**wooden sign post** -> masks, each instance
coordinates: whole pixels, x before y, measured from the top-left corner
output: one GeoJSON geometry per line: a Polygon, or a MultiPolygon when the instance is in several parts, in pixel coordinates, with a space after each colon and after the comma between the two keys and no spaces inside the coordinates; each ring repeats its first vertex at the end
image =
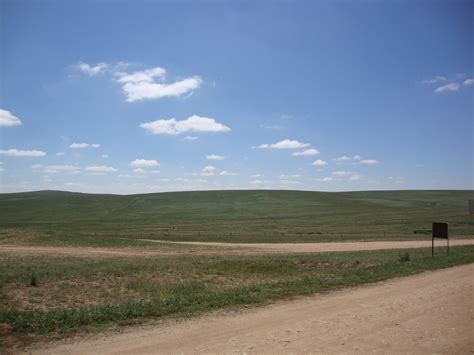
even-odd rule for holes
{"type": "Polygon", "coordinates": [[[433,222],[432,227],[432,257],[434,257],[434,239],[437,238],[446,239],[447,241],[447,256],[449,256],[449,244],[448,227],[448,223],[443,223],[433,222]]]}

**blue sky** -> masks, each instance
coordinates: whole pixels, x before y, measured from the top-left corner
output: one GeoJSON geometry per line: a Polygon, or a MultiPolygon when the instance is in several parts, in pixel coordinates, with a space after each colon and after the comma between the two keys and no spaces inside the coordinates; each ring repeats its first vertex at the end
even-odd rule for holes
{"type": "Polygon", "coordinates": [[[329,191],[395,189],[473,189],[473,103],[472,43],[473,9],[471,1],[211,1],[1,1],[0,111],[0,190],[6,192],[52,189],[87,192],[126,193],[212,189],[296,189],[329,191]]]}

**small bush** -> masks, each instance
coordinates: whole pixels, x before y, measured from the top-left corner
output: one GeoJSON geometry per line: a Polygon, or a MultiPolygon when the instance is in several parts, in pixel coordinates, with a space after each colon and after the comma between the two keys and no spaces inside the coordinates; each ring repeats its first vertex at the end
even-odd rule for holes
{"type": "Polygon", "coordinates": [[[401,262],[405,262],[410,261],[410,256],[409,252],[405,251],[404,253],[400,254],[399,255],[399,261],[401,262]]]}
{"type": "Polygon", "coordinates": [[[38,279],[37,275],[33,272],[31,276],[30,285],[34,287],[38,286],[38,279]]]}

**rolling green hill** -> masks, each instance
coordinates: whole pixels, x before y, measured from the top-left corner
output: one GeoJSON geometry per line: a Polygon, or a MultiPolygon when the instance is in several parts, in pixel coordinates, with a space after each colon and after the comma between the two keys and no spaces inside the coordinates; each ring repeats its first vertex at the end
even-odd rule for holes
{"type": "Polygon", "coordinates": [[[474,216],[469,216],[468,199],[474,199],[474,191],[384,191],[327,193],[323,192],[291,191],[249,190],[243,191],[217,191],[179,192],[133,195],[104,195],[49,191],[24,193],[0,194],[0,237],[4,242],[13,240],[43,243],[73,244],[85,239],[116,238],[249,242],[306,242],[352,240],[411,239],[430,238],[431,221],[445,221],[450,223],[450,233],[452,237],[474,237],[474,216]]]}

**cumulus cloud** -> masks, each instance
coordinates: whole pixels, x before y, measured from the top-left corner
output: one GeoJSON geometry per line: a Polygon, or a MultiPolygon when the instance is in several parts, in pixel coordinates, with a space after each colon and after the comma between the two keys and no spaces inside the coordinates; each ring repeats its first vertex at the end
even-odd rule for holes
{"type": "Polygon", "coordinates": [[[423,79],[422,83],[427,84],[434,84],[440,82],[442,82],[448,80],[446,77],[442,76],[434,76],[433,78],[424,80],[423,79]]]}
{"type": "Polygon", "coordinates": [[[469,79],[464,80],[463,85],[468,86],[474,85],[474,79],[471,78],[469,79]]]}
{"type": "Polygon", "coordinates": [[[311,164],[314,165],[319,166],[323,166],[327,165],[327,162],[323,160],[319,159],[315,161],[311,164]]]}
{"type": "Polygon", "coordinates": [[[343,162],[352,160],[353,159],[345,155],[340,157],[339,157],[335,159],[336,161],[343,162]]]}
{"type": "Polygon", "coordinates": [[[187,94],[191,94],[194,90],[199,88],[203,81],[200,76],[193,76],[169,83],[164,83],[166,76],[166,70],[160,67],[156,67],[130,73],[122,71],[130,65],[127,63],[119,63],[111,67],[105,63],[99,63],[94,66],[81,62],[73,66],[78,70],[90,76],[106,72],[113,73],[116,82],[122,86],[122,89],[126,97],[126,101],[131,102],[146,100],[159,99],[163,97],[178,97],[187,94]],[[162,82],[156,82],[157,79],[162,82]]]}
{"type": "Polygon", "coordinates": [[[201,176],[213,176],[216,169],[215,167],[211,166],[205,166],[201,171],[201,176]]]}
{"type": "Polygon", "coordinates": [[[96,144],[82,143],[72,143],[69,147],[73,149],[77,149],[92,148],[99,148],[100,146],[100,144],[96,144]]]}
{"type": "Polygon", "coordinates": [[[260,174],[255,174],[250,176],[252,178],[260,178],[264,176],[260,174]]]}
{"type": "Polygon", "coordinates": [[[334,179],[331,177],[324,177],[322,178],[317,178],[316,181],[327,182],[331,181],[334,179]]]}
{"type": "Polygon", "coordinates": [[[238,175],[237,173],[226,171],[228,170],[224,170],[220,172],[219,175],[222,176],[234,176],[238,175]]]}
{"type": "Polygon", "coordinates": [[[361,164],[368,165],[372,165],[380,163],[377,160],[373,159],[364,159],[360,161],[361,164]]]}
{"type": "Polygon", "coordinates": [[[179,121],[174,118],[164,120],[162,119],[140,124],[141,128],[145,129],[153,134],[159,135],[161,134],[176,135],[187,132],[226,132],[230,131],[230,128],[218,122],[213,118],[203,117],[196,115],[194,115],[186,119],[179,121]]]}
{"type": "Polygon", "coordinates": [[[441,93],[451,91],[458,91],[460,87],[461,86],[457,83],[453,82],[439,87],[434,90],[434,93],[441,93]]]}
{"type": "Polygon", "coordinates": [[[73,165],[47,165],[49,166],[45,166],[43,170],[43,173],[52,173],[71,172],[75,172],[80,170],[80,167],[73,165]]]}
{"type": "Polygon", "coordinates": [[[344,155],[341,157],[334,159],[336,161],[342,162],[346,162],[356,160],[360,160],[363,158],[359,155],[357,154],[351,157],[346,156],[348,155],[344,155]]]}
{"type": "Polygon", "coordinates": [[[198,137],[194,136],[186,136],[185,135],[184,140],[189,141],[193,141],[198,139],[198,137]]]}
{"type": "Polygon", "coordinates": [[[155,160],[136,159],[129,164],[133,167],[138,168],[145,168],[159,166],[159,163],[155,160]]]}
{"type": "Polygon", "coordinates": [[[356,172],[344,171],[335,171],[331,173],[334,175],[340,177],[344,177],[356,175],[358,174],[356,172]]]}
{"type": "Polygon", "coordinates": [[[140,174],[146,174],[146,171],[142,168],[137,168],[133,170],[135,172],[133,173],[140,174]]]}
{"type": "Polygon", "coordinates": [[[0,126],[7,127],[22,125],[21,119],[15,116],[10,112],[6,110],[0,109],[0,126]]]}
{"type": "Polygon", "coordinates": [[[292,153],[293,156],[314,156],[319,154],[319,151],[317,149],[311,148],[303,151],[297,152],[292,153]]]}
{"type": "Polygon", "coordinates": [[[149,81],[127,82],[121,87],[125,94],[127,102],[132,102],[144,100],[157,99],[164,97],[178,97],[191,92],[201,86],[203,80],[198,76],[194,76],[170,84],[150,82],[149,81]]]}
{"type": "Polygon", "coordinates": [[[47,153],[42,151],[36,150],[23,150],[13,149],[10,149],[6,150],[0,150],[0,155],[3,155],[13,157],[42,157],[47,155],[47,153]]]}
{"type": "Polygon", "coordinates": [[[108,64],[102,62],[97,64],[94,66],[92,66],[88,64],[83,62],[80,62],[75,65],[76,69],[90,76],[92,76],[105,72],[108,67],[108,64]]]}
{"type": "Polygon", "coordinates": [[[114,168],[109,166],[88,166],[85,170],[89,172],[98,173],[104,173],[115,172],[118,170],[114,168]]]}
{"type": "Polygon", "coordinates": [[[210,155],[206,155],[206,159],[211,160],[224,160],[225,158],[224,156],[212,154],[210,155]]]}
{"type": "Polygon", "coordinates": [[[130,83],[149,82],[153,82],[155,78],[165,79],[166,75],[166,70],[160,67],[153,68],[141,71],[137,71],[131,74],[129,74],[122,72],[118,72],[114,74],[118,77],[117,81],[121,83],[130,83]]]}
{"type": "Polygon", "coordinates": [[[258,147],[258,148],[263,149],[295,149],[302,148],[310,146],[310,144],[306,143],[302,143],[296,140],[293,140],[285,139],[283,140],[273,144],[263,144],[258,147]]]}

